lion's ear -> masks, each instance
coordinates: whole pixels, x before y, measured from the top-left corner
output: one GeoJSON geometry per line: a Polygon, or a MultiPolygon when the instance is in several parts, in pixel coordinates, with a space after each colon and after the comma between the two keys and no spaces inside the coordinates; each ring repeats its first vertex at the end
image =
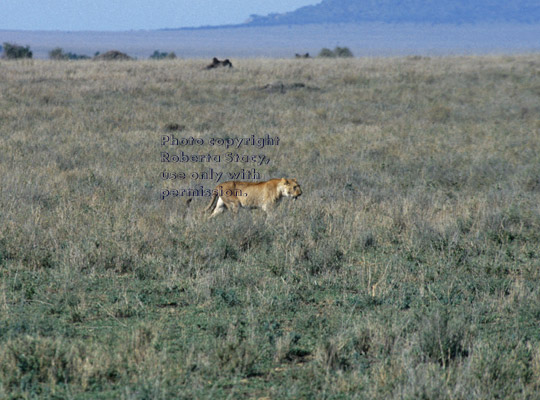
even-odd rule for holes
{"type": "Polygon", "coordinates": [[[284,183],[286,182],[286,178],[281,178],[281,182],[284,183]]]}
{"type": "Polygon", "coordinates": [[[297,183],[297,179],[295,178],[290,179],[295,182],[296,183],[297,183]]]}

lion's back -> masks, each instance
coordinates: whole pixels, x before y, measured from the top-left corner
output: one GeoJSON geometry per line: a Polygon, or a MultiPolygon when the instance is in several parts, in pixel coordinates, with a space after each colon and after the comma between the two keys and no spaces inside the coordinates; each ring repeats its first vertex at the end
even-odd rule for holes
{"type": "Polygon", "coordinates": [[[302,193],[300,186],[295,178],[290,179],[282,178],[280,179],[272,179],[268,181],[260,182],[227,181],[217,186],[212,196],[212,199],[205,211],[212,211],[212,217],[217,215],[226,209],[230,209],[237,212],[240,207],[257,208],[262,208],[266,213],[270,207],[280,201],[284,197],[288,197],[296,200],[302,193]]]}
{"type": "Polygon", "coordinates": [[[221,197],[226,203],[239,201],[242,206],[249,207],[261,207],[270,204],[278,194],[278,187],[279,179],[272,179],[272,180],[261,182],[252,182],[230,181],[224,183],[218,186],[218,191],[221,187],[221,197]]]}

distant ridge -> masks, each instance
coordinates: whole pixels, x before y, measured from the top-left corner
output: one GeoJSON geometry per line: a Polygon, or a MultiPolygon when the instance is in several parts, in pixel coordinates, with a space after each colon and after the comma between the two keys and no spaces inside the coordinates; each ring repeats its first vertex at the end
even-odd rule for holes
{"type": "Polygon", "coordinates": [[[389,23],[409,23],[454,24],[492,22],[503,22],[536,23],[540,22],[540,0],[535,0],[323,0],[320,4],[302,7],[294,11],[280,14],[276,13],[263,16],[251,15],[249,20],[244,24],[235,26],[301,25],[307,24],[338,23],[382,22],[389,23]]]}

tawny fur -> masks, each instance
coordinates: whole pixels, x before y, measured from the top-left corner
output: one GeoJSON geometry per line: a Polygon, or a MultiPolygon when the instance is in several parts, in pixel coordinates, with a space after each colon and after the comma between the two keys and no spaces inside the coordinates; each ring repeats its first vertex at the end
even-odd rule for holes
{"type": "Polygon", "coordinates": [[[266,212],[283,197],[290,197],[295,199],[302,194],[300,186],[294,178],[292,179],[280,178],[282,179],[273,179],[263,182],[249,182],[231,181],[218,185],[213,193],[211,201],[204,212],[211,212],[211,218],[228,209],[236,213],[240,207],[251,208],[261,208],[266,212]]]}

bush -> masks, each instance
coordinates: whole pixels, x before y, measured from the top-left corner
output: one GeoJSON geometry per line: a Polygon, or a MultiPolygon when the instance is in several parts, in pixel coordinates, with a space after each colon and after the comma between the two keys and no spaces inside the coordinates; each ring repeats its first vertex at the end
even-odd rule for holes
{"type": "Polygon", "coordinates": [[[3,58],[10,59],[28,58],[32,58],[33,54],[28,45],[25,47],[5,42],[3,45],[4,53],[3,58]]]}
{"type": "Polygon", "coordinates": [[[327,48],[323,48],[320,52],[318,56],[318,57],[327,58],[335,58],[336,56],[333,51],[327,48]]]}
{"type": "Polygon", "coordinates": [[[345,58],[350,58],[354,57],[352,53],[349,48],[345,47],[336,47],[334,50],[334,55],[335,53],[336,57],[345,58]]]}
{"type": "Polygon", "coordinates": [[[337,58],[335,57],[344,58],[349,58],[354,57],[353,54],[349,48],[345,47],[341,47],[337,46],[333,51],[327,48],[323,48],[320,52],[318,56],[318,57],[327,58],[337,58]]]}
{"type": "Polygon", "coordinates": [[[175,53],[173,52],[168,53],[166,52],[160,52],[159,50],[155,50],[153,54],[150,57],[150,59],[154,59],[158,60],[163,59],[175,59],[176,57],[175,53]]]}
{"type": "Polygon", "coordinates": [[[58,47],[50,51],[49,52],[49,58],[55,60],[65,59],[65,55],[63,54],[63,50],[60,48],[58,47]]]}
{"type": "Polygon", "coordinates": [[[116,61],[133,60],[133,58],[124,53],[121,52],[116,50],[110,50],[105,53],[101,54],[97,52],[93,59],[99,61],[116,61]]]}
{"type": "Polygon", "coordinates": [[[49,52],[49,58],[53,60],[75,60],[88,59],[91,57],[84,55],[79,55],[74,53],[68,52],[69,53],[64,53],[62,48],[57,47],[49,52]]]}
{"type": "Polygon", "coordinates": [[[69,52],[66,54],[68,59],[73,60],[79,60],[86,59],[90,59],[90,57],[86,55],[80,55],[69,52]]]}

